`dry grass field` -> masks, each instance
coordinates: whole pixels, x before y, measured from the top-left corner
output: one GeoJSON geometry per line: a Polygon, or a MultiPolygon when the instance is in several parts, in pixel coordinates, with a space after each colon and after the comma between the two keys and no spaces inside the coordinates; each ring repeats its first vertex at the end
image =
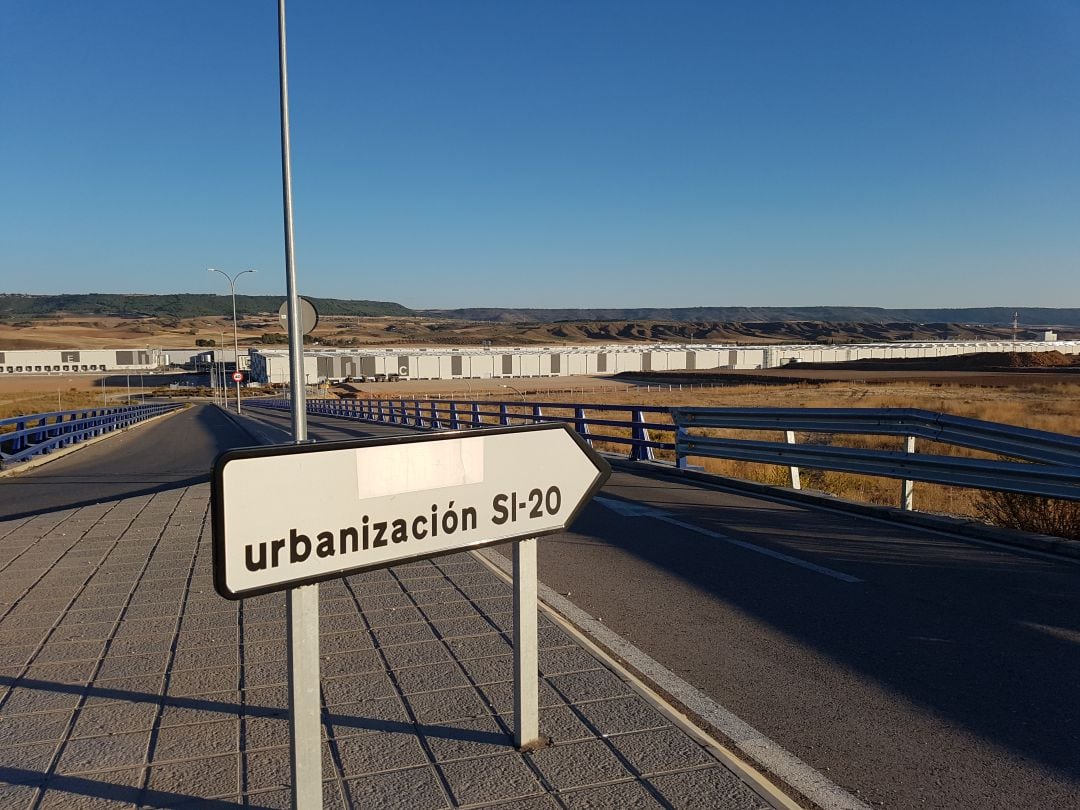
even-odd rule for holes
{"type": "MultiPolygon", "coordinates": [[[[94,375],[61,375],[50,376],[40,375],[0,378],[0,419],[26,414],[78,409],[104,405],[101,377],[94,375]]],[[[109,404],[123,404],[127,394],[127,388],[108,387],[104,392],[109,404]]],[[[132,386],[131,393],[133,398],[152,390],[149,386],[140,389],[137,384],[132,386]]]]}

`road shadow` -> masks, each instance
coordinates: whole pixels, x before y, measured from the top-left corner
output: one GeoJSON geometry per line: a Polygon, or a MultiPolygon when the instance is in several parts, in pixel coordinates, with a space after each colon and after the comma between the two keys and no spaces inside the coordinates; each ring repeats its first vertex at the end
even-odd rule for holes
{"type": "MultiPolygon", "coordinates": [[[[710,505],[718,493],[703,489],[697,505],[665,498],[665,489],[645,486],[637,490],[654,505],[679,521],[863,579],[863,583],[838,580],[780,561],[762,563],[767,558],[714,537],[687,532],[647,516],[623,516],[595,504],[588,507],[571,532],[541,544],[541,570],[575,545],[582,559],[601,564],[604,552],[580,546],[614,546],[761,622],[888,690],[994,744],[1035,760],[1080,784],[1080,695],[1075,684],[1080,668],[1080,570],[1069,563],[1006,550],[996,551],[946,538],[928,552],[926,536],[901,526],[865,522],[845,514],[815,513],[812,523],[787,506],[759,501],[750,506],[710,505]]],[[[703,632],[686,626],[686,614],[701,618],[701,611],[669,606],[672,630],[703,632]]],[[[642,623],[654,618],[664,599],[642,593],[642,623]]],[[[593,577],[589,587],[605,590],[624,588],[614,577],[593,577]]]]}

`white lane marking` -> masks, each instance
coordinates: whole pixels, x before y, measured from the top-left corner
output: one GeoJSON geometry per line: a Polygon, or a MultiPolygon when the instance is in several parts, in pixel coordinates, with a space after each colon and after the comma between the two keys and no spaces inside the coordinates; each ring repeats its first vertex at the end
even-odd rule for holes
{"type": "MultiPolygon", "coordinates": [[[[778,777],[787,785],[800,793],[822,810],[872,810],[869,806],[741,719],[707,695],[672,672],[609,628],[546,585],[538,583],[538,592],[540,599],[601,645],[626,662],[650,682],[722,733],[748,758],[778,777]]],[[[486,559],[505,573],[513,572],[510,561],[500,553],[491,548],[473,553],[486,559]]]]}
{"type": "Polygon", "coordinates": [[[747,542],[735,539],[714,531],[682,521],[661,510],[646,505],[608,498],[594,497],[593,501],[623,516],[645,516],[757,553],[767,556],[849,583],[862,583],[862,579],[779,552],[747,542]]]}

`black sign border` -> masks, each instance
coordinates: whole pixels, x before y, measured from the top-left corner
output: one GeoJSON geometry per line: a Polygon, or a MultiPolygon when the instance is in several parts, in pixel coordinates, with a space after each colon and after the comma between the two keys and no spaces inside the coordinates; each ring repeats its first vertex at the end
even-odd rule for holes
{"type": "Polygon", "coordinates": [[[214,587],[220,596],[235,601],[288,590],[297,587],[341,578],[366,571],[377,570],[505,543],[562,532],[574,523],[583,509],[609,478],[611,473],[610,465],[575,431],[566,423],[544,423],[544,424],[464,430],[331,442],[260,446],[229,450],[219,455],[214,463],[211,484],[212,536],[212,563],[214,587]],[[395,445],[545,430],[562,430],[569,434],[597,470],[597,477],[562,526],[488,541],[479,541],[454,548],[402,557],[390,562],[376,563],[310,577],[304,577],[238,593],[228,590],[225,574],[224,466],[235,460],[395,445]]]}

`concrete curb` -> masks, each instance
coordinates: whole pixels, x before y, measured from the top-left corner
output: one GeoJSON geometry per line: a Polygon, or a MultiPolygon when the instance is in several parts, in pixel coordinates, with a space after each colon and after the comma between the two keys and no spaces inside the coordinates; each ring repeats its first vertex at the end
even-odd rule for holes
{"type": "Polygon", "coordinates": [[[150,418],[128,427],[106,433],[64,448],[60,448],[43,455],[32,458],[24,462],[17,462],[18,466],[0,470],[0,478],[14,476],[26,471],[33,469],[110,438],[121,435],[131,430],[142,427],[158,420],[183,412],[190,405],[186,403],[179,408],[150,418]]]}

